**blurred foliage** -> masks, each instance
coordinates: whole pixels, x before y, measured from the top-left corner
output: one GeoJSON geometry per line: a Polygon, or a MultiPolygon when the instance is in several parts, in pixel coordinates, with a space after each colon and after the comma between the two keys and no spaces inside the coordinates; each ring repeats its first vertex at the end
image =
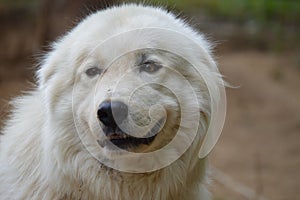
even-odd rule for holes
{"type": "MultiPolygon", "coordinates": [[[[251,44],[261,49],[270,49],[276,51],[281,51],[284,49],[298,48],[300,39],[300,0],[144,0],[155,5],[166,6],[172,10],[183,11],[186,13],[198,14],[208,16],[212,19],[217,21],[217,23],[224,21],[241,25],[238,27],[246,29],[244,33],[251,39],[251,44]]],[[[141,2],[137,1],[133,0],[133,2],[141,2]]]]}
{"type": "Polygon", "coordinates": [[[175,8],[189,10],[199,10],[199,9],[212,16],[233,20],[255,20],[259,21],[278,20],[286,22],[300,22],[300,0],[183,0],[151,0],[145,2],[149,2],[160,5],[167,5],[171,8],[175,8]]]}
{"type": "MultiPolygon", "coordinates": [[[[278,51],[295,47],[299,49],[300,33],[300,0],[113,0],[122,3],[128,3],[132,2],[156,5],[169,8],[171,10],[184,11],[185,13],[196,17],[207,16],[217,23],[228,22],[236,24],[244,32],[238,35],[244,35],[251,39],[251,44],[262,49],[270,49],[278,51]]],[[[40,11],[42,2],[49,1],[51,5],[65,5],[65,7],[74,7],[84,5],[88,8],[92,8],[97,4],[102,4],[107,5],[112,4],[112,0],[51,0],[0,0],[0,14],[2,14],[2,19],[4,19],[6,13],[10,17],[18,17],[23,20],[24,16],[29,17],[33,16],[40,11]]]]}
{"type": "Polygon", "coordinates": [[[8,9],[15,9],[30,8],[34,7],[38,4],[39,0],[0,0],[0,6],[3,7],[7,8],[8,9]]]}
{"type": "MultiPolygon", "coordinates": [[[[199,10],[199,9],[209,15],[221,18],[240,21],[249,20],[265,21],[272,20],[279,20],[283,22],[293,22],[300,23],[300,0],[147,0],[143,1],[133,0],[120,2],[148,2],[155,5],[168,5],[171,9],[186,10],[199,10]]],[[[36,6],[41,0],[0,0],[0,6],[8,8],[31,8],[36,6]]],[[[109,0],[103,0],[101,1],[109,3],[109,0]]]]}
{"type": "Polygon", "coordinates": [[[204,0],[202,1],[196,1],[200,3],[201,2],[208,9],[210,13],[217,15],[222,15],[226,17],[238,19],[249,19],[253,18],[261,21],[274,20],[281,20],[287,22],[294,21],[300,18],[300,0],[228,0],[224,1],[220,0],[204,0]]]}

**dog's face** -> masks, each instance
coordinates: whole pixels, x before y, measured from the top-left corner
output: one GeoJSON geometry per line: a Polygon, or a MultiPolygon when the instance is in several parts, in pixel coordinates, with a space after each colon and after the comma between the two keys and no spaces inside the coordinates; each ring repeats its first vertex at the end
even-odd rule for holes
{"type": "MultiPolygon", "coordinates": [[[[85,20],[59,43],[57,45],[47,61],[40,71],[40,87],[47,92],[47,99],[48,109],[52,116],[51,120],[63,119],[65,127],[70,127],[66,134],[79,138],[86,148],[96,156],[109,160],[136,154],[154,152],[169,145],[169,150],[174,152],[171,157],[182,155],[195,138],[200,140],[204,134],[210,112],[209,106],[210,102],[208,90],[202,76],[204,74],[211,75],[208,57],[209,53],[202,50],[207,48],[206,43],[199,38],[188,39],[196,36],[172,16],[164,12],[151,8],[141,8],[132,6],[98,13],[85,20]],[[193,39],[197,39],[201,50],[199,51],[192,47],[193,39]],[[128,11],[136,11],[134,15],[128,11]]],[[[197,147],[199,141],[192,143],[197,147]]]]}
{"type": "MultiPolygon", "coordinates": [[[[186,107],[190,110],[189,117],[189,121],[194,121],[193,116],[201,111],[197,99],[191,100],[193,96],[190,83],[188,82],[183,74],[187,75],[189,70],[184,69],[191,67],[187,62],[169,52],[156,49],[141,49],[125,54],[115,60],[109,65],[98,60],[96,55],[91,55],[95,60],[88,61],[80,67],[75,85],[73,102],[75,107],[75,116],[78,116],[79,132],[84,132],[87,134],[92,134],[100,147],[108,151],[111,155],[120,154],[119,149],[136,152],[148,152],[156,150],[168,144],[176,134],[181,122],[181,107],[186,107]],[[193,108],[192,112],[189,107],[193,108]]],[[[101,55],[101,51],[96,53],[101,55]]]]}

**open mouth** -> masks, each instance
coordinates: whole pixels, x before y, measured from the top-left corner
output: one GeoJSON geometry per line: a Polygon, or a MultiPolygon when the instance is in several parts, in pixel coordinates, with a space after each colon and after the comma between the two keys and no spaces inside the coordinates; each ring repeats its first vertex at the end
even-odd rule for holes
{"type": "Polygon", "coordinates": [[[140,138],[136,138],[138,137],[131,136],[125,133],[122,133],[122,135],[118,134],[114,134],[109,137],[109,141],[120,148],[125,149],[125,148],[138,146],[142,144],[149,145],[154,140],[157,135],[156,134],[150,137],[140,138]]]}
{"type": "MultiPolygon", "coordinates": [[[[135,137],[124,132],[118,127],[117,127],[113,130],[109,127],[103,127],[103,130],[105,133],[109,142],[110,142],[114,145],[122,149],[126,149],[139,146],[140,145],[149,145],[153,142],[162,126],[165,119],[161,119],[155,124],[145,137],[135,137]]],[[[99,141],[98,142],[100,145],[99,141]]]]}

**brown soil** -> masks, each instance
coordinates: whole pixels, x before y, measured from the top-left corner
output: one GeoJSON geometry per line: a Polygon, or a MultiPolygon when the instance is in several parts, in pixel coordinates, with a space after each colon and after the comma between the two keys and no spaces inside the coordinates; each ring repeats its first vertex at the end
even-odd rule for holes
{"type": "MultiPolygon", "coordinates": [[[[267,199],[284,200],[299,199],[300,177],[300,94],[299,90],[300,82],[300,64],[298,55],[264,53],[252,51],[242,52],[226,53],[219,58],[220,68],[227,80],[234,86],[240,86],[237,88],[227,89],[228,106],[227,117],[224,129],[220,139],[211,156],[212,165],[223,172],[228,175],[236,181],[254,190],[258,195],[263,196],[267,199]]],[[[214,194],[221,199],[247,199],[229,190],[232,186],[218,183],[218,177],[216,177],[216,187],[212,186],[214,194]]]]}

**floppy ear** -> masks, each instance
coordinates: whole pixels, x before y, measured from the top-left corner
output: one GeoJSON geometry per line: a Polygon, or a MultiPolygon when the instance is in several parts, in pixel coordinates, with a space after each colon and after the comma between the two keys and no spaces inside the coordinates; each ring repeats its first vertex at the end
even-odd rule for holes
{"type": "Polygon", "coordinates": [[[199,158],[201,159],[206,157],[210,152],[213,148],[217,142],[220,135],[222,131],[225,119],[226,111],[226,102],[225,85],[219,73],[216,73],[215,76],[216,77],[215,82],[213,81],[205,80],[209,92],[210,100],[211,112],[210,119],[208,119],[208,127],[207,132],[203,140],[199,153],[199,158]]]}
{"type": "Polygon", "coordinates": [[[37,75],[39,88],[44,88],[46,83],[54,74],[56,69],[54,68],[56,67],[51,67],[51,65],[49,61],[48,63],[47,59],[41,66],[39,70],[37,71],[37,75]]]}
{"type": "Polygon", "coordinates": [[[59,66],[63,65],[64,61],[66,58],[65,52],[63,50],[65,49],[59,50],[60,48],[57,47],[57,43],[54,43],[50,52],[46,54],[42,60],[39,70],[38,69],[37,74],[38,84],[39,88],[44,88],[46,84],[54,75],[58,71],[59,67],[59,66]]]}
{"type": "Polygon", "coordinates": [[[59,42],[53,42],[50,47],[50,51],[43,56],[42,56],[41,60],[40,64],[41,63],[36,75],[38,80],[38,84],[39,88],[43,88],[48,81],[49,80],[51,79],[57,70],[57,67],[60,62],[61,64],[63,60],[61,59],[65,59],[64,51],[57,51],[62,48],[60,48],[62,40],[57,41],[59,42]]]}

